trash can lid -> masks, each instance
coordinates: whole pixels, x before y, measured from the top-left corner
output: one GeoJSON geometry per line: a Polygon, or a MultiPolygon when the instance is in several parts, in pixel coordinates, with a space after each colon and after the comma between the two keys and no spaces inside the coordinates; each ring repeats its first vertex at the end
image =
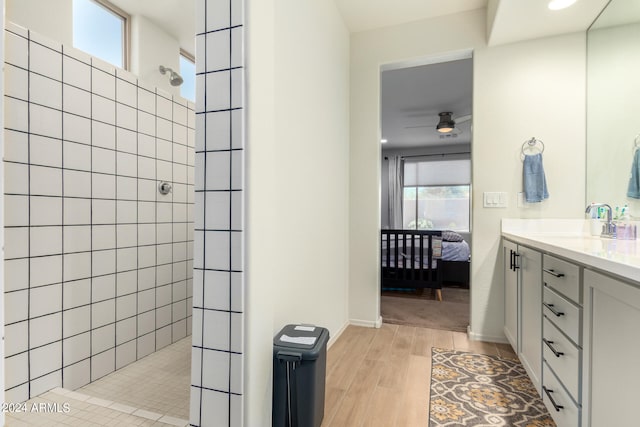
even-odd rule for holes
{"type": "Polygon", "coordinates": [[[327,343],[329,336],[328,330],[326,328],[309,325],[297,325],[291,324],[285,326],[274,338],[274,350],[296,350],[300,352],[304,359],[312,359],[317,358],[318,353],[323,346],[327,343]]]}

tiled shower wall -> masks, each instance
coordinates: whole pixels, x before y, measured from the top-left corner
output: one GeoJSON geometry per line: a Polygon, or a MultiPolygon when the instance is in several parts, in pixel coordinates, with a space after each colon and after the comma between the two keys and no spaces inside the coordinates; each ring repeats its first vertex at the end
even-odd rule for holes
{"type": "Polygon", "coordinates": [[[243,426],[243,329],[244,313],[243,290],[244,277],[243,268],[243,215],[244,103],[243,0],[196,0],[196,81],[197,85],[196,114],[196,200],[194,254],[193,338],[190,424],[196,426],[243,426]]]}
{"type": "Polygon", "coordinates": [[[73,390],[190,334],[192,309],[193,205],[195,122],[194,105],[142,83],[131,74],[8,23],[6,31],[5,79],[5,330],[6,402],[20,402],[59,385],[73,390]],[[172,192],[165,196],[158,193],[158,184],[164,180],[172,185],[172,192]]]}

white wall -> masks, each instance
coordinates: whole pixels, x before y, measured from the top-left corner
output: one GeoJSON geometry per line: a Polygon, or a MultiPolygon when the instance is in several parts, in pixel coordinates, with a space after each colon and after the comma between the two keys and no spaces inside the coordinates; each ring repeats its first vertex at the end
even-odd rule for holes
{"type": "Polygon", "coordinates": [[[585,35],[576,34],[513,44],[495,48],[487,48],[485,40],[486,10],[478,10],[464,13],[354,34],[351,40],[351,128],[350,283],[349,312],[351,320],[374,325],[379,315],[379,289],[378,244],[380,223],[379,210],[380,191],[379,106],[379,67],[383,64],[422,58],[465,49],[474,49],[474,132],[472,150],[473,214],[471,333],[474,338],[503,340],[503,282],[499,252],[501,217],[581,217],[584,208],[585,116],[585,35]],[[522,187],[520,153],[521,143],[532,135],[544,140],[547,148],[544,155],[550,199],[536,206],[521,209],[515,206],[516,194],[522,187]],[[482,193],[486,191],[506,191],[509,195],[509,209],[482,208],[482,193]],[[495,119],[503,119],[507,124],[496,130],[495,119]]]}
{"type": "Polygon", "coordinates": [[[474,92],[474,147],[472,156],[474,192],[474,244],[472,248],[473,295],[472,300],[472,332],[480,337],[502,337],[502,261],[499,257],[499,241],[500,218],[583,218],[585,194],[585,65],[585,33],[536,40],[487,49],[476,57],[474,92]],[[545,143],[544,163],[550,198],[542,203],[528,204],[526,208],[516,207],[516,193],[522,191],[522,167],[520,152],[523,141],[534,136],[545,143]],[[485,209],[481,207],[483,191],[507,191],[509,195],[509,209],[485,209]],[[506,124],[497,133],[493,128],[497,116],[506,124]]]}
{"type": "Polygon", "coordinates": [[[247,175],[249,192],[247,202],[247,272],[247,378],[246,425],[269,425],[271,414],[271,384],[272,338],[286,323],[312,323],[328,328],[332,337],[337,335],[347,323],[348,219],[349,35],[333,2],[301,2],[293,0],[253,2],[248,10],[248,83],[249,89],[247,175]]]}
{"type": "MultiPolygon", "coordinates": [[[[131,64],[130,70],[139,77],[153,86],[158,87],[173,95],[180,95],[179,87],[174,87],[169,84],[167,75],[161,75],[157,67],[162,64],[179,72],[179,55],[180,49],[178,41],[144,17],[139,15],[131,16],[132,26],[131,64]]],[[[6,15],[7,20],[67,46],[73,46],[73,0],[7,0],[6,15]]]]}
{"type": "Polygon", "coordinates": [[[178,40],[174,38],[143,16],[136,15],[131,17],[131,71],[141,79],[155,86],[160,87],[174,95],[180,95],[180,86],[172,86],[168,83],[169,73],[162,75],[159,71],[160,64],[180,73],[179,58],[180,46],[178,40]]]}
{"type": "Polygon", "coordinates": [[[73,46],[73,26],[72,22],[73,8],[73,0],[57,0],[53,1],[31,0],[6,0],[6,19],[25,28],[31,29],[42,35],[59,42],[67,46],[73,46]]]}

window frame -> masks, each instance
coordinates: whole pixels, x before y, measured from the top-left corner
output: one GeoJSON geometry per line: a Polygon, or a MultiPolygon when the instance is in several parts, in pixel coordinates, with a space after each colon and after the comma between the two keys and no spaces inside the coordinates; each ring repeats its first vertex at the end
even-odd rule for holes
{"type": "MultiPolygon", "coordinates": [[[[418,227],[419,211],[419,200],[418,195],[421,188],[436,188],[459,187],[467,187],[469,195],[468,199],[468,216],[469,220],[467,224],[467,228],[463,230],[453,230],[455,231],[464,233],[471,232],[471,215],[472,211],[471,194],[471,183],[466,184],[447,184],[425,185],[411,185],[403,186],[403,208],[404,206],[404,199],[405,189],[415,189],[415,209],[413,209],[412,216],[416,226],[415,228],[405,228],[403,219],[403,229],[410,230],[422,230],[418,227]]],[[[433,230],[437,230],[440,228],[433,228],[433,230]]]]}
{"type": "MultiPolygon", "coordinates": [[[[427,158],[437,156],[441,159],[417,160],[409,162],[416,164],[416,173],[418,170],[418,164],[423,163],[440,162],[450,160],[462,160],[469,161],[469,170],[470,174],[468,183],[459,183],[455,184],[444,182],[433,184],[419,184],[418,182],[408,185],[406,183],[406,164],[403,173],[403,183],[402,187],[403,201],[403,210],[404,208],[404,199],[405,189],[415,189],[415,208],[412,213],[413,220],[416,226],[415,230],[418,230],[419,206],[419,200],[418,195],[421,188],[430,188],[457,187],[464,186],[468,187],[468,220],[467,229],[460,232],[471,232],[472,224],[472,194],[471,171],[471,159],[469,153],[445,153],[447,154],[435,155],[414,156],[427,158]]],[[[403,212],[403,229],[404,227],[404,214],[403,212]]]]}
{"type": "Polygon", "coordinates": [[[131,17],[128,13],[106,0],[88,0],[102,7],[114,15],[123,20],[122,33],[122,38],[123,42],[122,51],[123,59],[122,57],[123,64],[122,68],[129,71],[131,62],[131,17]]]}
{"type": "Polygon", "coordinates": [[[182,48],[180,48],[180,56],[183,56],[195,65],[195,56],[184,49],[182,48]]]}
{"type": "MultiPolygon", "coordinates": [[[[192,63],[194,67],[194,71],[195,70],[196,62],[195,55],[194,55],[182,48],[180,48],[179,55],[179,60],[183,57],[188,61],[192,63]]],[[[182,95],[182,85],[180,91],[180,96],[190,101],[195,102],[195,92],[194,95],[194,99],[191,99],[182,95]]],[[[179,70],[180,74],[183,78],[184,80],[186,73],[181,69],[179,70]]],[[[193,76],[194,79],[193,82],[195,88],[195,73],[193,76]]]]}

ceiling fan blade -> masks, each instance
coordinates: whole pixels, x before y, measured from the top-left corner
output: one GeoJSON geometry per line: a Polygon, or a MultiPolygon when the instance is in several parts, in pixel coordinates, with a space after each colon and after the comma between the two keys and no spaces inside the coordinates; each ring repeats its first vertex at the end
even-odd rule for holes
{"type": "Polygon", "coordinates": [[[459,124],[459,123],[463,123],[472,119],[472,115],[464,115],[466,116],[461,116],[457,118],[454,119],[455,122],[459,124]]]}
{"type": "Polygon", "coordinates": [[[437,125],[420,125],[416,126],[405,126],[405,129],[418,128],[433,128],[437,125]]]}

